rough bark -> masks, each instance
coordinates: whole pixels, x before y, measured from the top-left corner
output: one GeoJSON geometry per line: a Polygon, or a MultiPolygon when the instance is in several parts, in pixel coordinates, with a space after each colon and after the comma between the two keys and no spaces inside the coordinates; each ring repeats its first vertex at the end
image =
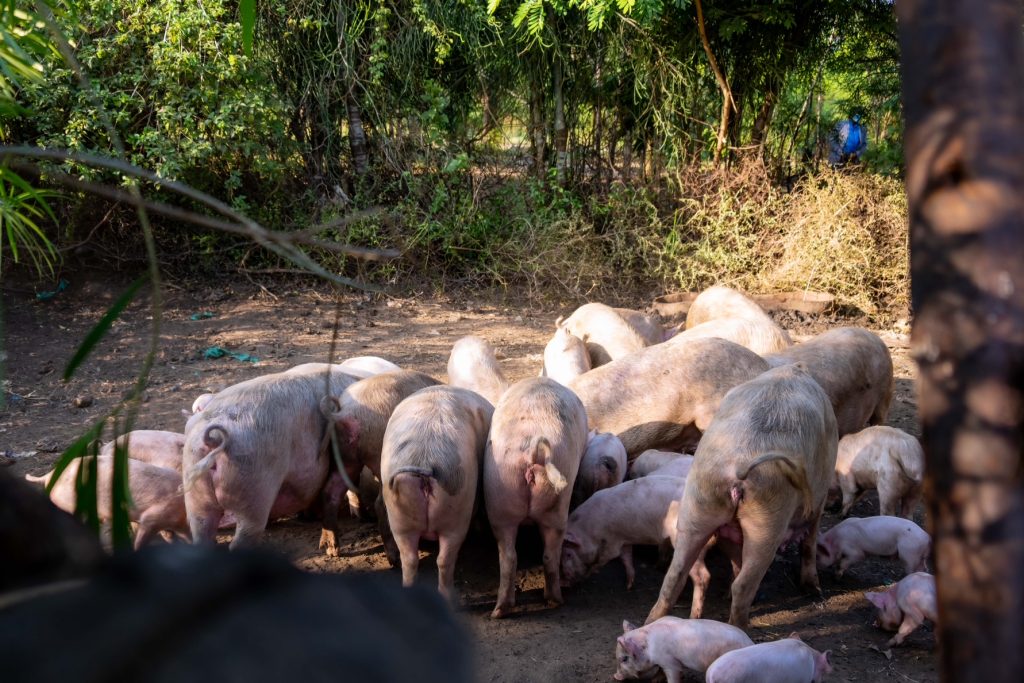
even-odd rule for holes
{"type": "Polygon", "coordinates": [[[563,70],[561,56],[556,53],[553,57],[552,67],[554,119],[553,142],[556,156],[555,158],[556,180],[558,184],[564,186],[567,179],[567,162],[568,156],[567,152],[568,132],[566,125],[564,113],[563,70]]]}
{"type": "Polygon", "coordinates": [[[902,81],[906,123],[907,186],[911,229],[912,299],[915,316],[912,344],[919,367],[919,403],[927,462],[926,490],[933,537],[939,605],[938,635],[942,676],[945,681],[1017,681],[1024,670],[1024,491],[1022,484],[1022,449],[1024,445],[1024,160],[1024,83],[1021,6],[1018,0],[902,0],[896,3],[900,27],[902,81]]]}
{"type": "Polygon", "coordinates": [[[543,181],[546,171],[546,126],[543,93],[537,77],[532,75],[530,79],[530,132],[531,146],[534,162],[534,171],[537,178],[543,181]]]}
{"type": "Polygon", "coordinates": [[[758,147],[760,151],[763,147],[767,131],[773,115],[778,98],[779,84],[777,81],[773,80],[768,83],[765,91],[761,106],[753,122],[751,136],[751,145],[758,147]]]}
{"type": "Polygon", "coordinates": [[[701,0],[695,0],[697,20],[697,25],[702,44],[710,65],[722,94],[723,100],[720,118],[720,122],[715,153],[715,164],[719,162],[726,145],[730,124],[730,115],[736,106],[732,97],[728,82],[713,53],[707,36],[703,14],[701,0]]]}
{"type": "Polygon", "coordinates": [[[349,143],[354,170],[359,177],[365,176],[368,171],[368,148],[366,135],[362,122],[360,106],[351,87],[346,95],[346,106],[348,123],[349,143]]]}

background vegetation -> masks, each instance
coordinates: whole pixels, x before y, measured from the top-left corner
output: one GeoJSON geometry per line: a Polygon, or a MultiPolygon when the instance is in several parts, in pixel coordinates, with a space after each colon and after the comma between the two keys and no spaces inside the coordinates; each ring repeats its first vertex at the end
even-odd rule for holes
{"type": "MultiPolygon", "coordinates": [[[[98,107],[109,115],[125,146],[125,160],[206,192],[271,228],[295,231],[347,217],[315,238],[403,250],[403,259],[371,266],[327,251],[313,254],[337,272],[395,286],[428,282],[439,289],[460,286],[524,288],[535,296],[613,298],[724,281],[751,288],[822,288],[880,320],[902,315],[906,302],[905,200],[898,179],[902,167],[896,34],[889,0],[464,0],[399,0],[367,1],[257,0],[253,49],[244,49],[238,1],[81,0],[56,19],[92,83],[88,92],[55,49],[32,52],[34,78],[12,80],[11,107],[1,111],[0,142],[117,155],[98,107]],[[854,110],[864,115],[871,145],[862,168],[834,174],[824,164],[830,127],[854,110]]],[[[141,267],[146,251],[133,208],[67,192],[35,221],[58,248],[74,244],[124,268],[141,267]]],[[[229,265],[259,272],[284,265],[242,238],[163,219],[152,226],[163,265],[181,273],[208,274],[229,265]]],[[[44,167],[38,180],[44,188],[58,170],[89,181],[124,184],[116,172],[67,162],[44,167]]],[[[143,185],[147,198],[170,201],[162,189],[143,185]]],[[[22,240],[32,254],[49,252],[22,240]]]]}

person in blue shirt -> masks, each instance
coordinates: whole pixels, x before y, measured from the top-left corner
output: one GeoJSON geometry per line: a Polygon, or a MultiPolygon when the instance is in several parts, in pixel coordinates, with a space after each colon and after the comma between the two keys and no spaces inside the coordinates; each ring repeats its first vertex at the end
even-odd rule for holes
{"type": "Polygon", "coordinates": [[[848,163],[859,162],[863,153],[867,147],[867,135],[859,114],[854,114],[849,118],[839,122],[834,127],[830,137],[829,154],[829,164],[835,168],[841,167],[848,163]]]}

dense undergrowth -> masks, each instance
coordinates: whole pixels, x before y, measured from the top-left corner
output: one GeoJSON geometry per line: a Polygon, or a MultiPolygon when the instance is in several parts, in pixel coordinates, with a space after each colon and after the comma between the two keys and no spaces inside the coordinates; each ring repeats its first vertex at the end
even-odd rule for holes
{"type": "Polygon", "coordinates": [[[546,191],[529,179],[511,178],[486,193],[475,194],[451,179],[435,180],[433,191],[420,200],[413,192],[383,219],[371,217],[328,236],[366,246],[397,246],[405,255],[400,261],[368,268],[340,262],[335,265],[380,283],[400,287],[404,281],[431,282],[440,288],[455,285],[519,290],[537,298],[622,300],[671,290],[696,290],[720,282],[752,291],[813,290],[834,294],[840,304],[884,323],[907,313],[908,271],[905,195],[900,181],[862,172],[825,172],[806,176],[789,192],[772,183],[759,162],[725,171],[696,168],[675,174],[670,182],[658,188],[613,185],[606,193],[583,195],[561,190],[546,191]]]}

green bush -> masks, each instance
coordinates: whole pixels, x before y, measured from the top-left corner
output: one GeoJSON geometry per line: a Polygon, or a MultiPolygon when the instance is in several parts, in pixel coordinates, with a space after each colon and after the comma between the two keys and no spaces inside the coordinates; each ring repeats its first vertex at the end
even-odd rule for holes
{"type": "MultiPolygon", "coordinates": [[[[201,3],[161,0],[140,3],[129,0],[85,0],[79,4],[78,24],[64,26],[65,33],[77,42],[76,56],[91,80],[95,95],[125,143],[128,161],[214,195],[271,226],[287,219],[294,211],[296,182],[302,165],[288,131],[289,105],[274,91],[260,55],[245,56],[234,2],[207,0],[201,3]]],[[[51,147],[114,154],[112,143],[89,94],[81,90],[71,69],[54,56],[46,66],[46,82],[26,85],[20,99],[33,113],[12,125],[8,139],[51,147]]],[[[92,169],[75,168],[83,177],[111,182],[112,174],[92,169]]]]}

